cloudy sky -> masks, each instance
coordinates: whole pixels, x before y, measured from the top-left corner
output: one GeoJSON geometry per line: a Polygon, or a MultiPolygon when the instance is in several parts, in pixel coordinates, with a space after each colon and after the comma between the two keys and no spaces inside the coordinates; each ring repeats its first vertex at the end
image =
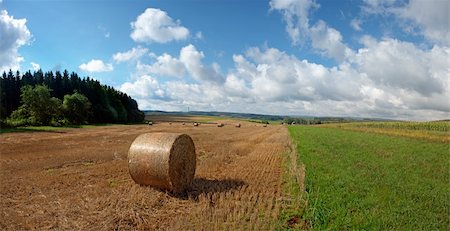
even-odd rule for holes
{"type": "Polygon", "coordinates": [[[197,0],[193,1],[83,0],[52,1],[0,0],[0,70],[66,70],[78,72],[82,76],[89,76],[129,94],[136,99],[141,109],[186,111],[188,107],[192,110],[240,112],[287,115],[346,116],[417,120],[450,119],[450,35],[449,28],[450,0],[351,0],[343,1],[325,0],[217,1],[197,0]]]}

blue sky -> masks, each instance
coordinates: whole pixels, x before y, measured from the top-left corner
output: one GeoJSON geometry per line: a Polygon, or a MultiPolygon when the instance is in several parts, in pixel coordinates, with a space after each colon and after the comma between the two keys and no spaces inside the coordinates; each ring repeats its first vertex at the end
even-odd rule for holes
{"type": "Polygon", "coordinates": [[[74,71],[83,76],[90,76],[127,93],[137,100],[141,109],[170,110],[196,110],[242,112],[287,115],[352,116],[415,120],[444,119],[450,117],[449,93],[450,61],[449,0],[374,0],[322,1],[318,0],[226,1],[150,1],[136,0],[128,1],[84,0],[52,1],[0,0],[0,70],[18,69],[22,71],[37,69],[74,71]]]}

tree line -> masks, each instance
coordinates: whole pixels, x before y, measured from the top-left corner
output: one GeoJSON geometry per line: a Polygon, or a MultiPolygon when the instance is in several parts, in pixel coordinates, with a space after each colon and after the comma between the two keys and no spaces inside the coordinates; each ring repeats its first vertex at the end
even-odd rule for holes
{"type": "Polygon", "coordinates": [[[321,124],[323,123],[322,120],[321,120],[317,118],[310,118],[312,119],[306,118],[299,118],[285,117],[282,122],[288,124],[293,124],[293,123],[297,124],[312,125],[317,124],[321,124]]]}
{"type": "Polygon", "coordinates": [[[18,71],[14,73],[10,70],[8,73],[4,72],[0,78],[0,119],[4,126],[6,121],[10,125],[16,126],[31,125],[52,125],[56,126],[60,125],[94,123],[132,123],[144,121],[144,113],[138,109],[136,101],[126,94],[119,91],[109,86],[103,85],[98,81],[89,77],[85,78],[80,78],[76,72],[69,73],[66,69],[61,73],[59,70],[54,73],[51,71],[45,73],[41,70],[32,72],[28,71],[22,74],[18,71]]]}

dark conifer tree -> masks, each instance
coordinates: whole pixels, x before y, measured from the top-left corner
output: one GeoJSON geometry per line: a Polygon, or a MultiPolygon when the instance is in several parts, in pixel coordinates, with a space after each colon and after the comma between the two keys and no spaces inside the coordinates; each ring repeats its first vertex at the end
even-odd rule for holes
{"type": "Polygon", "coordinates": [[[21,104],[20,99],[21,87],[26,86],[46,85],[51,91],[51,96],[63,100],[65,95],[70,95],[76,92],[86,96],[91,104],[89,123],[120,123],[141,122],[144,118],[144,113],[139,110],[136,101],[127,95],[108,86],[99,84],[100,82],[89,77],[81,79],[75,72],[69,73],[66,69],[62,74],[58,70],[55,74],[51,71],[45,73],[41,70],[35,71],[32,75],[29,70],[22,75],[17,71],[15,75],[11,70],[7,73],[4,71],[0,78],[0,119],[4,120],[11,115],[12,112],[18,109],[21,104]]]}
{"type": "Polygon", "coordinates": [[[64,95],[63,89],[62,76],[60,71],[56,71],[55,74],[55,78],[54,85],[50,88],[53,89],[52,96],[57,98],[59,99],[63,99],[64,95]]]}
{"type": "Polygon", "coordinates": [[[43,71],[40,69],[34,73],[34,80],[36,85],[42,85],[44,81],[44,78],[43,71]]]}

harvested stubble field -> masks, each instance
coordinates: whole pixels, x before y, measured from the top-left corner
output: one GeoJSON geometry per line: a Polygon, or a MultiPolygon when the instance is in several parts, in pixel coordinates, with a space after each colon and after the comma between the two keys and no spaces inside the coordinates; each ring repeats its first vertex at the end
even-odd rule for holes
{"type": "Polygon", "coordinates": [[[289,147],[289,137],[286,128],[282,126],[271,126],[265,127],[244,123],[242,127],[227,126],[219,128],[214,125],[201,125],[197,128],[190,125],[161,123],[152,126],[144,125],[112,126],[82,129],[65,129],[60,131],[27,133],[12,133],[0,135],[0,196],[0,230],[15,230],[19,229],[100,230],[130,229],[165,230],[260,230],[275,229],[283,200],[282,191],[283,178],[282,155],[289,147]],[[197,157],[197,171],[192,187],[185,195],[177,196],[149,187],[143,187],[134,183],[129,175],[126,160],[129,146],[138,135],[146,132],[182,132],[190,135],[195,142],[197,157]]]}

